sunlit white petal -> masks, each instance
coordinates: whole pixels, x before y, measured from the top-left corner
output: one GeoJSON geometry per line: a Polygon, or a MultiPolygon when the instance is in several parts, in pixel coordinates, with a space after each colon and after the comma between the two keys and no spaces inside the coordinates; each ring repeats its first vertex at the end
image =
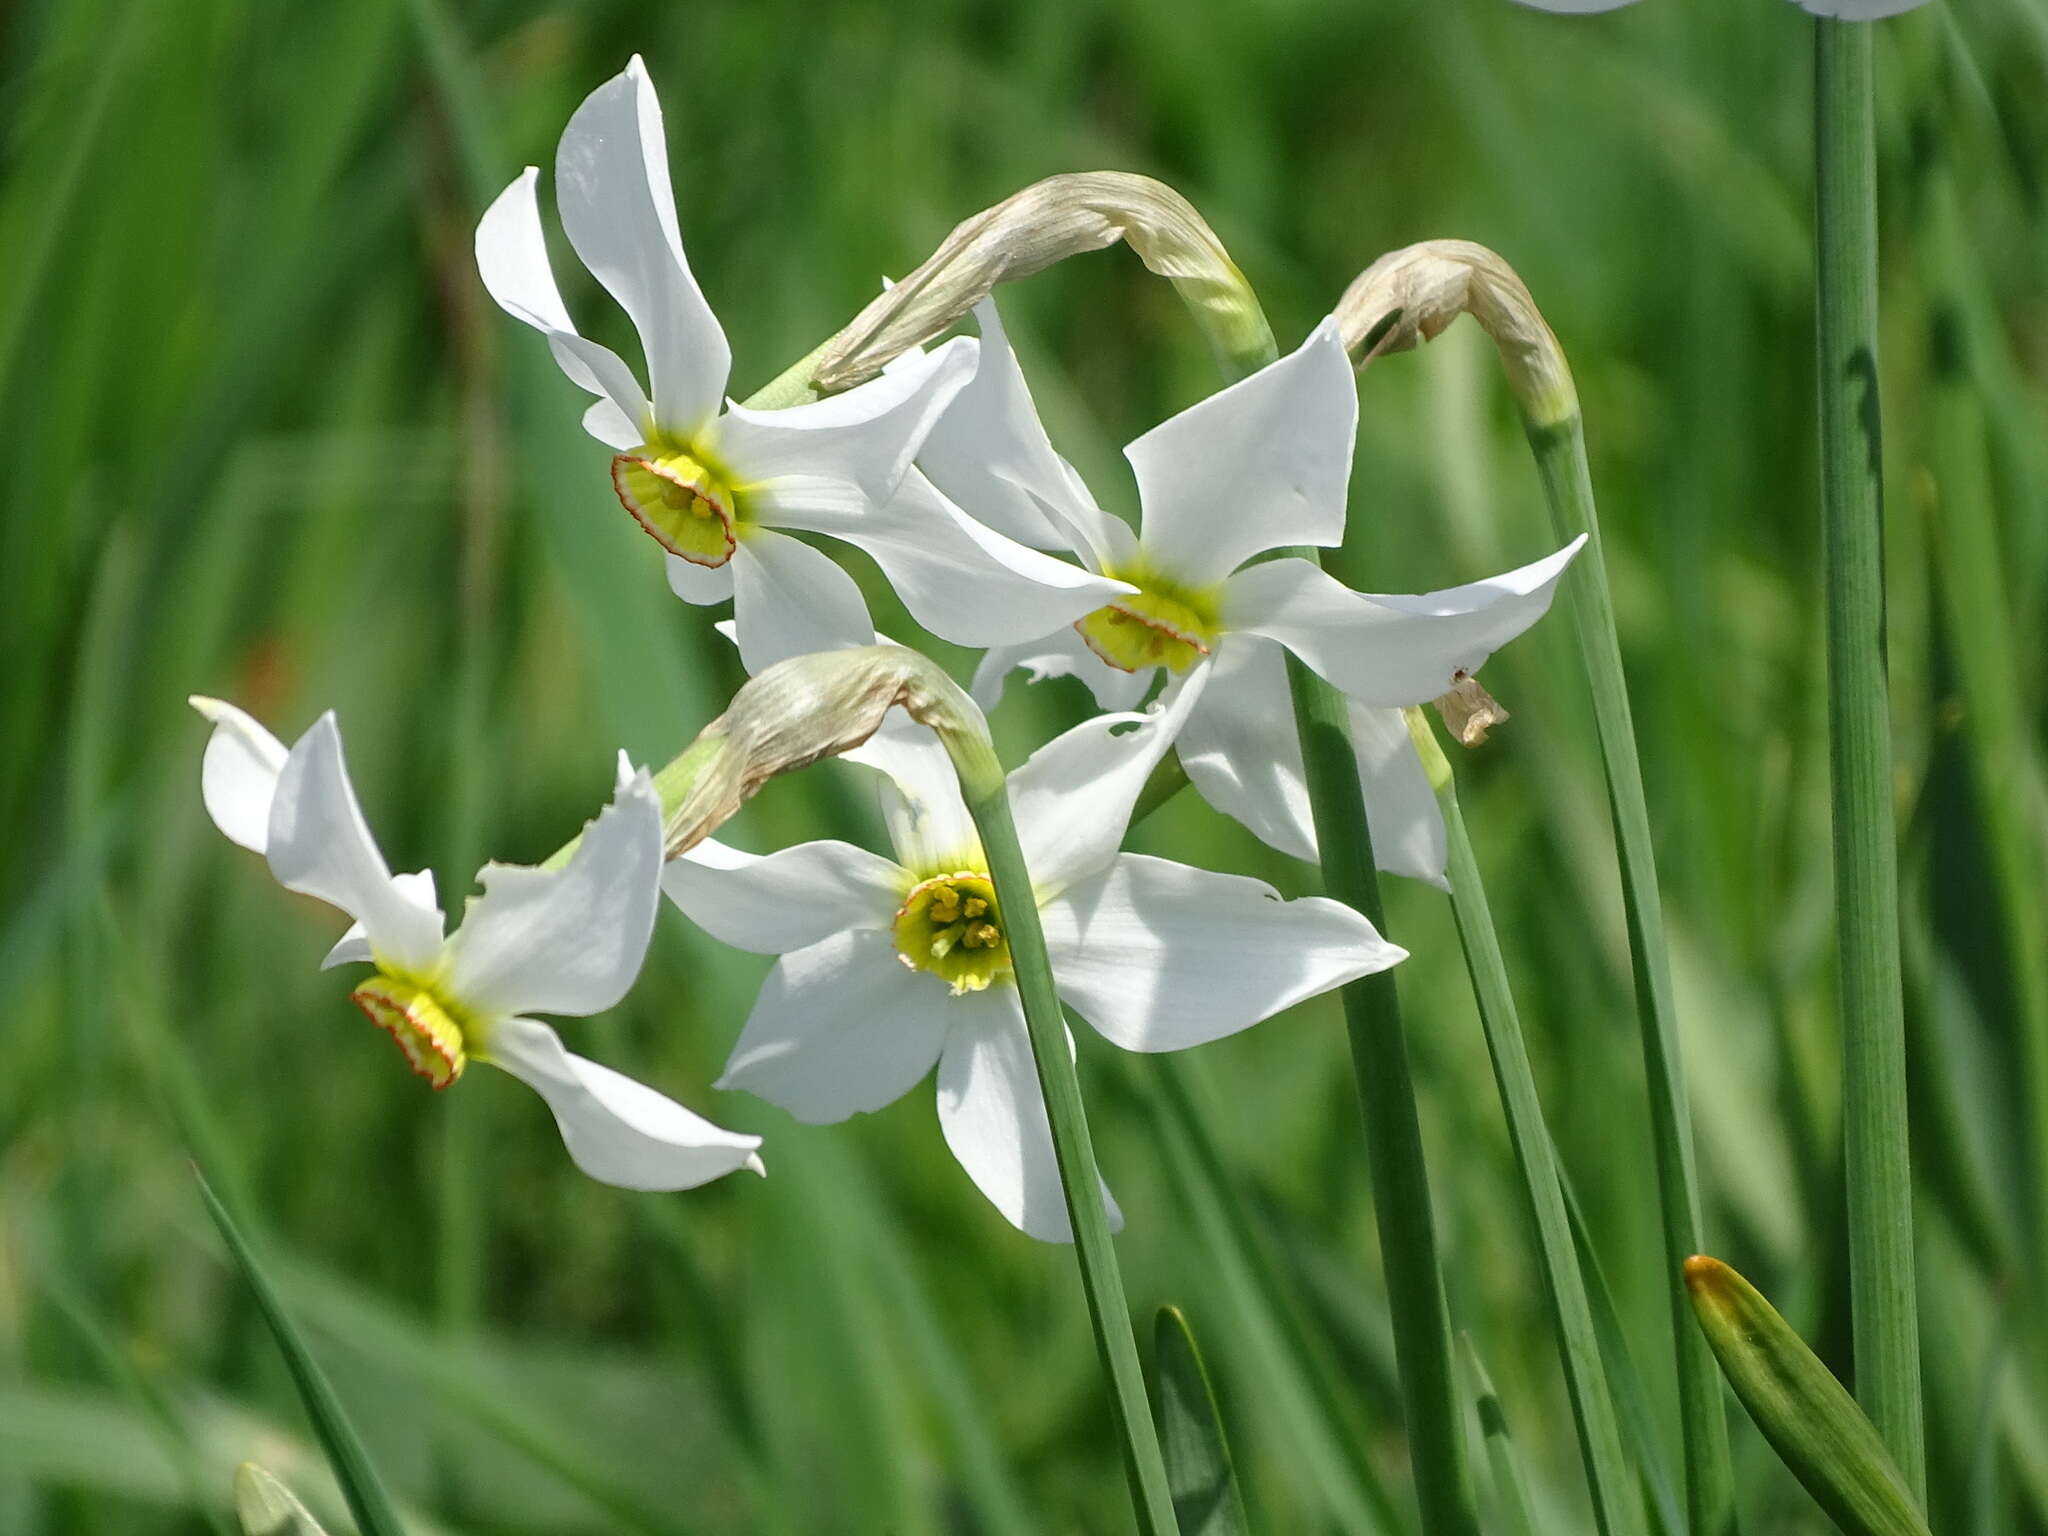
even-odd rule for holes
{"type": "MultiPolygon", "coordinates": [[[[1015,988],[1003,987],[949,1001],[954,1019],[940,1059],[938,1101],[942,1129],[953,1156],[1005,1218],[1032,1237],[1051,1242],[1072,1241],[1072,1229],[1025,1023],[1015,988]]],[[[1123,1218],[1105,1184],[1101,1191],[1112,1230],[1120,1230],[1123,1218]]]]}
{"type": "MultiPolygon", "coordinates": [[[[348,929],[320,963],[323,970],[350,963],[374,963],[375,959],[366,932],[360,922],[348,929]]],[[[432,870],[395,874],[394,883],[401,893],[425,910],[438,910],[435,881],[432,870]]]]}
{"type": "Polygon", "coordinates": [[[1070,887],[1041,911],[1060,994],[1114,1044],[1136,1051],[1168,1051],[1199,1045],[1249,1027],[1292,1004],[1396,963],[1407,953],[1383,940],[1365,918],[1341,903],[1318,897],[1284,902],[1262,881],[1135,854],[1119,854],[1103,871],[1070,887]]]}
{"type": "Polygon", "coordinates": [[[666,573],[671,590],[683,600],[700,606],[716,604],[732,598],[734,594],[734,560],[729,560],[718,567],[707,567],[669,552],[665,557],[666,573]]]}
{"type": "Polygon", "coordinates": [[[789,657],[873,642],[874,627],[854,579],[827,555],[791,537],[761,528],[747,530],[732,558],[735,629],[743,664],[751,676],[789,657]]]}
{"type": "Polygon", "coordinates": [[[555,870],[493,863],[480,872],[485,893],[472,901],[448,947],[445,990],[469,1011],[486,1017],[527,1011],[584,1016],[616,1005],[637,976],[652,930],[658,899],[662,844],[661,810],[650,780],[643,772],[627,785],[585,831],[567,865],[555,870]]]}
{"type": "Polygon", "coordinates": [[[1802,8],[1815,15],[1831,17],[1846,21],[1876,20],[1899,14],[1925,4],[1928,0],[1795,0],[1802,8]]]}
{"type": "Polygon", "coordinates": [[[760,857],[708,839],[663,867],[664,892],[691,921],[722,942],[758,953],[784,954],[808,947],[844,930],[888,927],[913,879],[896,863],[842,841],[814,841],[760,857]]]}
{"type": "Polygon", "coordinates": [[[538,1021],[516,1017],[499,1021],[491,1033],[486,1059],[534,1088],[549,1105],[573,1161],[590,1177],[619,1187],[645,1191],[671,1191],[695,1187],[742,1168],[764,1171],[757,1153],[761,1138],[724,1130],[658,1092],[611,1069],[569,1053],[553,1030],[538,1021]]]}
{"type": "Polygon", "coordinates": [[[265,851],[272,800],[288,751],[265,727],[234,705],[204,696],[192,696],[188,702],[214,725],[201,762],[202,795],[207,811],[221,832],[234,842],[259,854],[265,851]]]}
{"type": "Polygon", "coordinates": [[[1220,581],[1256,552],[1288,545],[1331,545],[1341,542],[1357,415],[1356,381],[1333,320],[1326,320],[1297,351],[1174,416],[1128,445],[1125,452],[1137,475],[1142,508],[1140,546],[1145,562],[1185,586],[1203,588],[1220,581]]]}
{"type": "Polygon", "coordinates": [[[682,249],[659,106],[642,62],[636,55],[625,70],[590,94],[565,127],[556,156],[557,200],[563,227],[579,257],[632,318],[647,357],[656,424],[668,435],[689,442],[717,412],[730,369],[730,351],[724,333],[697,285],[682,249]]]}
{"type": "Polygon", "coordinates": [[[963,1004],[938,977],[903,966],[888,933],[855,929],[782,957],[770,971],[718,1086],[745,1089],[771,1101],[806,1123],[831,1123],[890,1104],[929,1073],[963,1004]]]}
{"type": "Polygon", "coordinates": [[[1362,703],[1385,707],[1423,703],[1449,690],[1460,672],[1474,672],[1496,648],[1523,632],[1547,611],[1560,578],[1584,542],[1583,536],[1544,560],[1481,582],[1423,595],[1358,595],[1305,560],[1284,558],[1246,568],[1230,578],[1224,589],[1224,622],[1227,628],[1265,635],[1285,645],[1335,685],[1362,703]]]}
{"type": "Polygon", "coordinates": [[[1439,806],[1400,710],[1373,708],[1350,701],[1349,716],[1375,859],[1380,870],[1426,881],[1446,890],[1447,834],[1439,806]]]}
{"type": "Polygon", "coordinates": [[[1005,680],[1011,670],[1024,669],[1033,683],[1056,677],[1074,676],[1086,683],[1100,708],[1113,711],[1133,709],[1153,683],[1156,668],[1133,672],[1109,666],[1089,648],[1070,624],[1038,640],[1019,644],[989,648],[976,667],[970,692],[983,711],[994,711],[1003,696],[1005,680]]]}
{"type": "Polygon", "coordinates": [[[1317,848],[1283,650],[1273,642],[1251,635],[1233,635],[1217,646],[1205,694],[1180,730],[1175,749],[1194,787],[1211,806],[1241,823],[1268,845],[1295,858],[1314,861],[1317,848]]]}
{"type": "Polygon", "coordinates": [[[331,903],[361,923],[378,958],[407,969],[422,970],[434,963],[442,944],[442,917],[438,911],[418,905],[394,880],[365,822],[347,774],[338,728],[331,712],[320,717],[291,750],[279,774],[268,827],[266,854],[274,876],[286,887],[331,903]]]}
{"type": "Polygon", "coordinates": [[[933,731],[893,709],[866,743],[843,756],[843,760],[874,769],[881,775],[881,808],[899,864],[921,879],[938,873],[982,869],[983,859],[978,836],[961,794],[955,769],[933,731]]]}

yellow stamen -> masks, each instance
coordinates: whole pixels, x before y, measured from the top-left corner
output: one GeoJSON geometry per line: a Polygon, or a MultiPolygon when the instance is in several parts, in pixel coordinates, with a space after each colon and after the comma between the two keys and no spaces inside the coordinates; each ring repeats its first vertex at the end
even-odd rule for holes
{"type": "Polygon", "coordinates": [[[969,871],[936,876],[912,888],[895,918],[894,935],[901,961],[913,969],[928,971],[949,983],[955,996],[982,990],[1011,973],[1011,958],[997,916],[992,882],[985,873],[969,871]]]}

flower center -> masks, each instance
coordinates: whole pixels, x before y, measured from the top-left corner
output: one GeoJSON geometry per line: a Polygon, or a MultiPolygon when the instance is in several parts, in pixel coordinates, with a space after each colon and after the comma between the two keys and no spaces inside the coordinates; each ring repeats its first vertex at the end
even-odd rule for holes
{"type": "Polygon", "coordinates": [[[1012,963],[991,880],[986,873],[958,872],[926,879],[911,890],[896,916],[893,933],[901,961],[914,969],[929,971],[950,983],[954,996],[980,991],[1011,973],[1012,963]]]}
{"type": "Polygon", "coordinates": [[[716,470],[683,449],[650,443],[635,451],[614,456],[611,473],[616,496],[644,530],[668,551],[694,563],[709,567],[723,566],[735,549],[736,498],[726,479],[716,470]]]}
{"type": "Polygon", "coordinates": [[[1214,604],[1209,594],[1186,593],[1143,582],[1130,573],[1116,572],[1118,576],[1146,588],[1090,613],[1074,625],[1093,652],[1110,665],[1130,673],[1161,665],[1177,675],[1210,652],[1210,643],[1220,634],[1214,604]]]}
{"type": "Polygon", "coordinates": [[[350,997],[372,1022],[392,1036],[415,1073],[427,1079],[438,1092],[460,1076],[468,1059],[465,1047],[465,1016],[462,1010],[440,996],[430,987],[380,971],[358,986],[350,997]]]}

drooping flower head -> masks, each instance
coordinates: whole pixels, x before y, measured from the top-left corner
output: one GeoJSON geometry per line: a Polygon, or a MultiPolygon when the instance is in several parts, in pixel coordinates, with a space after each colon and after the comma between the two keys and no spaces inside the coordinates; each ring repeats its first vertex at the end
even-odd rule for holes
{"type": "Polygon", "coordinates": [[[580,1016],[608,1010],[622,998],[640,969],[658,905],[662,846],[661,810],[645,770],[623,777],[614,802],[587,828],[570,859],[558,870],[490,863],[456,933],[446,936],[430,872],[393,876],[367,827],[347,773],[335,718],[324,714],[289,750],[245,712],[214,699],[194,698],[193,705],[215,725],[203,762],[202,789],[208,812],[227,838],[264,856],[281,885],[333,905],[355,920],[322,964],[368,963],[375,969],[350,994],[358,1009],[397,1043],[411,1069],[438,1090],[451,1086],[474,1060],[497,1066],[534,1088],[549,1105],[575,1163],[599,1181],[634,1189],[669,1190],[691,1187],[745,1166],[759,1171],[758,1138],[722,1130],[654,1090],[566,1050],[556,1032],[527,1012],[580,1016]]]}
{"type": "Polygon", "coordinates": [[[1301,557],[1257,558],[1289,546],[1341,544],[1358,408],[1354,376],[1335,324],[1326,320],[1298,350],[1151,429],[1125,449],[1137,480],[1141,519],[1137,531],[1104,510],[1048,440],[992,303],[981,305],[978,371],[927,438],[920,461],[935,483],[989,524],[1034,547],[1068,549],[1092,570],[1121,578],[1137,589],[1033,644],[991,648],[975,676],[976,699],[993,709],[1010,669],[1084,678],[1104,708],[1128,708],[1159,674],[1213,673],[1181,733],[1180,756],[1198,790],[1215,806],[1282,851],[1313,858],[1315,845],[1282,656],[1289,650],[1346,694],[1373,816],[1376,853],[1385,868],[1442,880],[1442,830],[1398,711],[1444,694],[1548,610],[1557,583],[1583,540],[1519,570],[1468,585],[1416,596],[1357,594],[1301,557]]]}
{"type": "MultiPolygon", "coordinates": [[[[1009,953],[1007,923],[950,765],[927,731],[891,720],[854,758],[882,771],[893,858],[831,840],[756,856],[710,841],[667,866],[663,887],[691,920],[733,946],[777,956],[720,1084],[749,1089],[810,1123],[829,1123],[894,1102],[937,1067],[940,1124],[954,1156],[1006,1219],[1037,1238],[1065,1241],[1072,1235],[1009,953]]],[[[1055,739],[1009,776],[1008,788],[1060,996],[1110,1041],[1132,1051],[1178,1050],[1234,1033],[1297,1002],[1404,958],[1352,909],[1320,897],[1284,902],[1265,883],[1119,850],[1136,798],[1207,682],[1199,674],[1168,693],[1156,714],[1104,714],[1055,739]]]]}
{"type": "Polygon", "coordinates": [[[930,423],[973,370],[975,343],[962,337],[928,354],[911,352],[876,379],[828,399],[776,411],[725,403],[731,348],[684,255],[658,100],[639,57],[585,99],[564,130],[555,161],[555,202],[576,255],[633,320],[647,358],[648,391],[620,355],[576,332],[549,266],[536,195],[539,171],[531,166],[492,203],[475,232],[482,281],[502,308],[545,336],[568,378],[599,398],[583,416],[587,431],[614,449],[610,478],[620,504],[667,553],[670,584],[688,602],[733,602],[742,651],[753,671],[806,649],[801,633],[775,627],[806,610],[865,614],[856,585],[827,556],[778,530],[808,531],[852,542],[875,558],[917,621],[949,641],[978,646],[1013,640],[1069,620],[1114,594],[1116,586],[988,532],[908,472],[930,423]]]}

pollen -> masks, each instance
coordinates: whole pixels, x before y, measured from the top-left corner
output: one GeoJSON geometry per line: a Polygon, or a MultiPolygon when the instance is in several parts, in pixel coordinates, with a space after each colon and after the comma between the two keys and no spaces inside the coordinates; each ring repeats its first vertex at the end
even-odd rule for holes
{"type": "Polygon", "coordinates": [[[648,445],[629,453],[616,454],[612,462],[612,482],[619,500],[640,526],[666,550],[698,565],[717,567],[729,561],[736,544],[737,503],[730,485],[717,470],[685,451],[648,445]]]}
{"type": "Polygon", "coordinates": [[[1075,623],[1075,628],[1093,652],[1111,666],[1132,673],[1160,665],[1178,675],[1207,654],[1218,633],[1213,603],[1201,595],[1184,594],[1140,582],[1135,576],[1116,573],[1144,588],[1091,613],[1075,623]]]}
{"type": "Polygon", "coordinates": [[[415,1073],[427,1079],[436,1091],[447,1088],[463,1072],[467,1058],[461,1012],[443,999],[430,987],[380,971],[356,988],[350,997],[371,1021],[392,1036],[415,1073]]]}
{"type": "Polygon", "coordinates": [[[984,872],[959,872],[926,879],[911,890],[897,914],[893,932],[900,960],[910,968],[931,972],[950,984],[954,996],[980,991],[1011,973],[1012,963],[990,879],[984,872]]]}

